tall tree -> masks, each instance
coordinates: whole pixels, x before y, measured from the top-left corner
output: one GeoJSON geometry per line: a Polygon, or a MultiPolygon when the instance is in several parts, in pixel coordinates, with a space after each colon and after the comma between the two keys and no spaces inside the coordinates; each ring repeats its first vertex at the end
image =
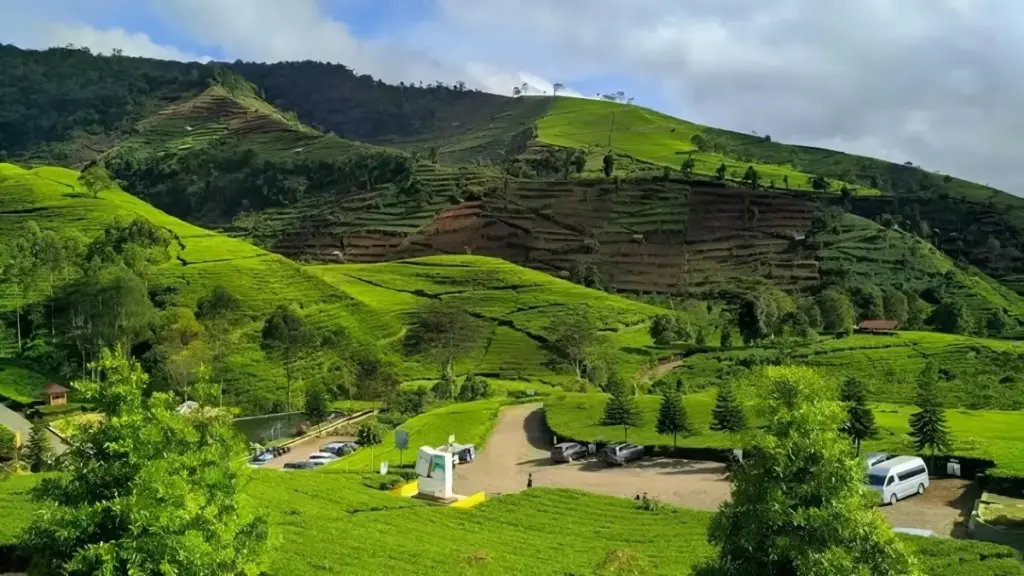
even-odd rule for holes
{"type": "Polygon", "coordinates": [[[363,447],[368,447],[371,455],[371,470],[374,469],[374,448],[382,443],[385,432],[382,426],[374,420],[361,424],[357,431],[357,441],[363,447]]]}
{"type": "Polygon", "coordinates": [[[831,288],[822,292],[816,299],[821,314],[823,329],[827,332],[839,332],[848,330],[853,324],[855,312],[849,297],[843,292],[836,288],[831,288]]]}
{"type": "Polygon", "coordinates": [[[682,327],[678,317],[672,314],[660,314],[653,319],[649,328],[649,334],[657,345],[664,346],[686,338],[687,334],[686,330],[682,327]]]}
{"type": "Polygon", "coordinates": [[[884,303],[882,291],[877,286],[871,285],[858,286],[854,291],[854,304],[859,312],[859,319],[864,320],[868,320],[881,319],[884,315],[884,303]]]}
{"type": "Polygon", "coordinates": [[[569,365],[573,370],[579,383],[583,381],[584,373],[593,354],[595,347],[598,343],[598,334],[592,318],[586,308],[580,307],[573,307],[553,321],[548,328],[551,335],[549,343],[553,361],[557,364],[569,365]]]}
{"type": "Polygon", "coordinates": [[[934,468],[934,457],[936,453],[942,453],[950,450],[951,444],[944,411],[937,387],[938,375],[937,368],[933,361],[928,361],[917,380],[916,405],[919,410],[910,416],[911,437],[914,441],[916,450],[922,452],[927,450],[931,458],[931,463],[934,468]]]}
{"type": "Polygon", "coordinates": [[[307,385],[305,392],[305,398],[304,413],[311,423],[316,424],[319,434],[321,424],[327,419],[329,408],[327,395],[323,385],[319,383],[314,383],[307,385]]]}
{"type": "Polygon", "coordinates": [[[102,163],[96,162],[92,162],[83,169],[78,179],[78,183],[88,191],[94,198],[98,198],[100,192],[114,188],[114,183],[109,174],[102,163]]]}
{"type": "Polygon", "coordinates": [[[638,427],[642,425],[643,419],[642,413],[637,405],[635,397],[630,387],[619,379],[617,375],[613,375],[610,379],[608,387],[610,395],[609,400],[604,409],[601,425],[610,426],[622,426],[624,433],[624,440],[628,440],[628,428],[633,427],[638,427]]]}
{"type": "Polygon", "coordinates": [[[277,307],[265,321],[262,330],[262,345],[263,350],[280,361],[285,369],[287,410],[292,410],[292,398],[291,393],[296,364],[301,358],[313,339],[302,318],[292,305],[281,304],[277,307]]]}
{"type": "Polygon", "coordinates": [[[946,298],[937,306],[933,314],[933,321],[936,328],[943,332],[954,334],[967,334],[971,332],[973,327],[970,315],[964,302],[958,298],[946,298]]]}
{"type": "Polygon", "coordinates": [[[555,96],[557,96],[559,91],[564,90],[565,88],[564,84],[560,83],[554,83],[552,88],[554,97],[555,96]]]}
{"type": "Polygon", "coordinates": [[[897,321],[902,328],[906,326],[908,318],[908,300],[904,293],[895,290],[891,290],[885,295],[884,312],[886,319],[897,321]]]}
{"type": "Polygon", "coordinates": [[[856,446],[856,453],[860,454],[862,441],[877,436],[877,430],[874,415],[867,403],[867,391],[866,386],[861,380],[854,378],[848,378],[842,383],[840,391],[840,401],[846,406],[846,420],[843,426],[843,432],[850,437],[856,446]]]}
{"type": "Polygon", "coordinates": [[[677,448],[677,438],[679,434],[686,434],[691,431],[688,414],[680,394],[675,391],[669,391],[663,395],[659,409],[656,425],[656,430],[659,434],[666,435],[671,434],[673,438],[673,448],[677,448]]]}
{"type": "Polygon", "coordinates": [[[746,428],[748,424],[746,414],[736,396],[732,385],[727,379],[719,382],[715,404],[713,408],[710,429],[714,431],[726,431],[737,432],[746,428]]]}
{"type": "Polygon", "coordinates": [[[716,173],[718,180],[723,181],[726,179],[726,174],[728,169],[725,163],[723,161],[716,170],[716,173]]]}
{"type": "Polygon", "coordinates": [[[245,448],[228,412],[210,407],[211,389],[202,381],[192,393],[200,407],[179,413],[177,400],[165,393],[145,394],[147,376],[136,363],[125,359],[124,352],[105,350],[94,372],[103,375],[103,382],[81,381],[74,384],[75,391],[103,414],[104,418],[78,431],[75,441],[64,454],[60,471],[43,479],[35,493],[41,505],[23,540],[40,573],[80,575],[105,574],[219,574],[256,575],[262,570],[268,531],[266,518],[255,514],[237,495],[249,470],[241,459],[245,448]]]}
{"type": "Polygon", "coordinates": [[[693,159],[692,155],[687,155],[687,158],[682,162],[680,171],[684,179],[688,179],[692,178],[694,170],[696,166],[695,160],[693,159]]]}
{"type": "Polygon", "coordinates": [[[708,539],[718,549],[716,567],[724,574],[742,574],[746,576],[853,574],[885,576],[917,576],[915,561],[895,535],[885,518],[863,496],[864,467],[838,432],[843,418],[841,407],[830,401],[824,384],[812,370],[800,367],[767,368],[764,373],[766,396],[757,410],[766,423],[744,450],[745,461],[733,472],[732,497],[712,520],[708,539]]]}
{"type": "Polygon", "coordinates": [[[32,422],[31,431],[25,451],[24,457],[32,472],[37,473],[46,471],[49,467],[52,461],[52,450],[45,425],[42,419],[37,419],[32,422]]]}
{"type": "Polygon", "coordinates": [[[928,308],[926,303],[914,292],[909,291],[905,292],[907,300],[907,310],[906,329],[919,329],[923,324],[928,314],[928,308]]]}
{"type": "Polygon", "coordinates": [[[742,183],[743,182],[753,189],[758,189],[760,181],[760,176],[756,169],[751,165],[749,165],[746,170],[742,179],[742,183]]]}
{"type": "Polygon", "coordinates": [[[609,178],[613,175],[615,167],[615,160],[614,156],[611,152],[607,152],[603,159],[603,167],[604,175],[609,178]]]}
{"type": "Polygon", "coordinates": [[[454,378],[454,366],[456,362],[472,351],[478,342],[479,332],[477,323],[464,309],[448,301],[441,300],[431,302],[419,311],[413,324],[409,329],[405,337],[405,346],[409,353],[425,353],[440,364],[440,378],[454,378]]]}

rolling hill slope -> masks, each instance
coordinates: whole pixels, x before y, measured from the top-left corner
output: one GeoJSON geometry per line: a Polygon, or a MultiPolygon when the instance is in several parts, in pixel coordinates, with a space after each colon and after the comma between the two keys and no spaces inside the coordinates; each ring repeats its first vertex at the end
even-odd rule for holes
{"type": "MultiPolygon", "coordinates": [[[[268,359],[259,346],[262,321],[279,304],[297,304],[308,325],[321,332],[343,330],[357,340],[377,346],[400,363],[402,375],[409,379],[436,378],[436,367],[413,357],[407,363],[400,353],[401,336],[410,313],[431,298],[451,298],[464,304],[488,326],[487,338],[459,369],[496,377],[535,379],[558,382],[568,377],[545,368],[544,336],[549,320],[567,305],[586,305],[619,348],[624,366],[639,367],[649,356],[621,350],[650,344],[645,323],[658,309],[578,286],[497,260],[464,256],[437,258],[380,265],[305,267],[241,241],[208,231],[171,217],[121,190],[106,190],[93,199],[78,188],[76,171],[60,168],[25,169],[0,163],[0,244],[10,240],[30,219],[44,228],[75,229],[90,239],[115,219],[141,216],[170,232],[174,238],[169,261],[155,270],[149,287],[151,296],[158,294],[161,305],[195,309],[197,300],[219,286],[226,287],[244,303],[247,319],[232,337],[224,371],[225,400],[251,412],[262,412],[281,407],[284,377],[281,365],[268,359]]],[[[329,380],[330,350],[316,351],[306,361],[306,378],[329,380]]],[[[0,288],[0,315],[9,315],[13,307],[9,285],[0,288]]]]}

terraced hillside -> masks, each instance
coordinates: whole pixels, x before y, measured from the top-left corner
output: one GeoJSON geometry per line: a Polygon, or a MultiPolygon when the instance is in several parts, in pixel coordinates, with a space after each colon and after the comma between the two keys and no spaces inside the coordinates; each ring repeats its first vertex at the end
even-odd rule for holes
{"type": "MultiPolygon", "coordinates": [[[[148,291],[165,307],[180,306],[194,311],[197,301],[222,285],[243,301],[247,320],[232,334],[224,380],[225,400],[253,413],[280,408],[285,380],[282,366],[260,350],[260,331],[264,318],[279,304],[296,304],[307,324],[321,333],[343,331],[356,340],[379,347],[399,363],[402,376],[411,380],[436,378],[437,367],[419,358],[406,359],[401,356],[401,336],[411,313],[431,299],[450,299],[462,304],[487,325],[487,337],[459,368],[460,373],[471,370],[491,377],[559,382],[568,377],[544,367],[547,357],[544,347],[549,322],[570,305],[586,306],[618,349],[624,369],[635,369],[651,359],[642,348],[650,344],[646,323],[659,309],[592,290],[498,260],[465,256],[440,257],[378,265],[317,266],[304,268],[289,260],[242,242],[180,221],[117,189],[105,190],[95,199],[80,190],[75,171],[59,168],[24,169],[0,163],[0,245],[11,239],[30,219],[44,228],[74,229],[91,239],[114,219],[141,216],[169,231],[174,237],[169,261],[155,270],[148,291]]],[[[333,378],[328,370],[333,352],[327,349],[311,353],[304,362],[306,378],[333,378]]],[[[0,295],[0,315],[7,317],[13,311],[12,288],[5,284],[0,295]]]]}

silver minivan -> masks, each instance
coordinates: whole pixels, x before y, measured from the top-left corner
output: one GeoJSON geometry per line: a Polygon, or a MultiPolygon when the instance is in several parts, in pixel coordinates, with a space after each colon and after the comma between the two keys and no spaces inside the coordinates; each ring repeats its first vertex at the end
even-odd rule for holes
{"type": "Polygon", "coordinates": [[[928,469],[924,462],[921,458],[913,456],[900,456],[879,463],[869,469],[867,479],[870,488],[879,492],[881,503],[894,505],[898,500],[914,494],[922,494],[929,485],[928,469]]]}

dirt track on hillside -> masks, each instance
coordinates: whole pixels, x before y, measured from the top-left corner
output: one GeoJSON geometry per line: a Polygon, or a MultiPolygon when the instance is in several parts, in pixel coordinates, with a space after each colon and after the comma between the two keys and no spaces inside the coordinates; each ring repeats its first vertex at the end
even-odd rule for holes
{"type": "MultiPolygon", "coordinates": [[[[517,492],[526,488],[528,475],[532,473],[535,487],[570,488],[629,498],[646,492],[649,497],[687,508],[713,510],[730,497],[731,485],[725,477],[725,466],[717,463],[668,459],[646,459],[621,467],[608,467],[594,459],[570,464],[555,464],[550,461],[551,435],[546,425],[541,404],[511,406],[503,409],[485,449],[479,452],[476,462],[456,468],[454,488],[457,493],[467,495],[482,491],[492,495],[517,492]]],[[[964,513],[968,514],[978,494],[975,484],[959,479],[933,479],[927,492],[881,509],[895,526],[932,530],[939,536],[962,536],[964,513]]]]}

